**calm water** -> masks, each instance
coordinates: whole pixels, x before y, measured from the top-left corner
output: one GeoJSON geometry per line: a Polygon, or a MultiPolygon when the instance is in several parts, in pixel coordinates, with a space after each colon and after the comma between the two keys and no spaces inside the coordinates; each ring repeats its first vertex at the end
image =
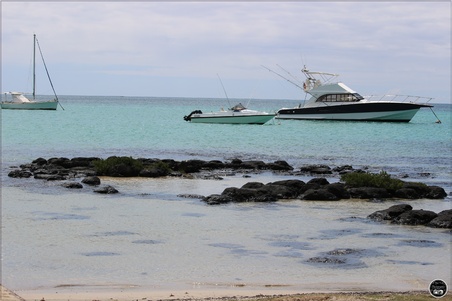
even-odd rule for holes
{"type": "MultiPolygon", "coordinates": [[[[100,97],[60,96],[64,109],[55,112],[35,111],[1,111],[2,133],[2,284],[19,291],[54,289],[60,285],[87,285],[110,286],[128,284],[150,289],[175,288],[185,290],[202,287],[210,289],[240,285],[265,289],[265,285],[286,285],[291,288],[314,290],[319,287],[325,289],[426,289],[431,280],[440,278],[451,284],[450,265],[451,239],[450,232],[438,229],[386,225],[369,222],[365,217],[376,210],[384,209],[397,202],[373,203],[361,201],[321,202],[287,201],[270,204],[235,204],[224,206],[207,206],[198,200],[177,197],[183,193],[207,195],[222,192],[226,187],[240,186],[249,181],[271,182],[280,177],[271,174],[254,175],[248,180],[239,174],[217,181],[178,179],[103,179],[104,183],[114,185],[121,193],[114,196],[95,195],[89,188],[72,192],[55,183],[12,179],[6,176],[11,166],[29,162],[36,158],[119,155],[182,159],[194,158],[228,160],[235,157],[271,161],[282,159],[297,167],[307,164],[350,165],[379,170],[441,186],[451,193],[451,105],[438,105],[433,109],[443,123],[438,125],[430,109],[422,109],[409,124],[312,121],[275,121],[262,126],[250,125],[216,125],[187,123],[181,118],[196,109],[207,111],[229,106],[223,99],[100,97]],[[356,251],[339,257],[347,262],[341,265],[311,264],[309,258],[327,256],[330,251],[348,248],[356,251]]],[[[418,200],[409,202],[414,208],[438,211],[451,208],[452,201],[449,197],[444,200],[418,200]]],[[[250,108],[268,111],[297,105],[295,101],[272,100],[251,100],[250,108]]],[[[236,100],[246,104],[249,100],[236,100]]]]}

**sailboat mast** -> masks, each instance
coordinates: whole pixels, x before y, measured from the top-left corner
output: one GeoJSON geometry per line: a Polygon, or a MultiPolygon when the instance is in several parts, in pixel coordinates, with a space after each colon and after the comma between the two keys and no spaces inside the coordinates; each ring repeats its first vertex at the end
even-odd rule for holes
{"type": "Polygon", "coordinates": [[[35,78],[36,80],[35,68],[36,62],[35,64],[36,58],[35,60],[36,54],[36,34],[34,34],[33,37],[34,38],[33,41],[33,99],[35,99],[36,89],[36,83],[35,78]]]}

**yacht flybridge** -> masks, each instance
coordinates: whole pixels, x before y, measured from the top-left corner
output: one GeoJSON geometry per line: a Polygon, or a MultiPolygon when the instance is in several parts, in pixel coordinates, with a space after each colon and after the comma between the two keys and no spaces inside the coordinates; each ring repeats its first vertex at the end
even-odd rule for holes
{"type": "Polygon", "coordinates": [[[386,95],[379,97],[374,96],[364,97],[344,84],[334,80],[340,75],[331,73],[319,72],[314,72],[304,68],[301,70],[307,79],[300,85],[267,68],[269,71],[273,72],[299,87],[311,96],[304,104],[293,108],[283,108],[278,111],[276,118],[281,119],[300,119],[323,120],[375,121],[398,122],[409,122],[414,116],[420,108],[427,107],[432,108],[432,105],[427,104],[432,98],[402,95],[386,95]]]}

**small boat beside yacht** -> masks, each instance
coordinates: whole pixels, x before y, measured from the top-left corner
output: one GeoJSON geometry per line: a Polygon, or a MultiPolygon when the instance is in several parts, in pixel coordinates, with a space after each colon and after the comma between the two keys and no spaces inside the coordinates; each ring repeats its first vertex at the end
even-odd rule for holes
{"type": "Polygon", "coordinates": [[[301,85],[267,68],[270,71],[287,80],[298,87],[311,96],[305,103],[293,108],[283,108],[278,110],[276,119],[326,120],[367,121],[400,122],[408,122],[413,118],[420,108],[432,108],[433,106],[427,103],[433,98],[416,96],[402,95],[389,95],[364,97],[341,82],[334,80],[340,75],[331,73],[310,71],[304,67],[301,71],[306,76],[306,80],[301,85]]]}
{"type": "MultiPolygon", "coordinates": [[[[200,110],[193,111],[188,115],[184,116],[184,120],[195,123],[205,123],[228,124],[264,124],[272,119],[276,116],[276,113],[270,113],[259,111],[249,109],[240,103],[226,110],[222,109],[217,112],[210,112],[204,113],[200,110]]],[[[219,75],[217,74],[218,78],[220,82],[228,102],[230,106],[229,98],[219,75]]]]}
{"type": "Polygon", "coordinates": [[[34,33],[33,38],[33,90],[31,99],[27,98],[22,92],[12,92],[4,93],[4,99],[0,103],[1,109],[30,110],[56,110],[59,103],[58,98],[56,94],[46,66],[42,54],[38,41],[34,33]],[[44,101],[36,100],[36,47],[37,45],[51,86],[55,96],[55,98],[51,100],[44,101]],[[9,94],[12,97],[8,97],[9,94]]]}
{"type": "Polygon", "coordinates": [[[189,121],[195,123],[206,123],[229,124],[258,124],[262,125],[274,118],[276,114],[253,110],[248,109],[240,103],[227,110],[223,109],[217,112],[210,112],[204,113],[200,110],[193,111],[188,115],[183,117],[185,121],[189,121]]]}

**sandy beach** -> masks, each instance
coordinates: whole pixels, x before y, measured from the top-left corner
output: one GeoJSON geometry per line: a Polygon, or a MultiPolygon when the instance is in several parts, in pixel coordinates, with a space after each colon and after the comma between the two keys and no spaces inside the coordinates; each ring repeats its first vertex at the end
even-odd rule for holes
{"type": "MultiPolygon", "coordinates": [[[[33,293],[27,292],[21,296],[2,286],[1,287],[1,301],[8,301],[42,300],[51,301],[95,301],[155,300],[175,301],[182,300],[215,300],[232,301],[236,300],[259,301],[313,301],[330,300],[343,301],[378,300],[413,301],[433,300],[433,297],[426,291],[388,292],[365,292],[361,291],[327,292],[314,292],[310,291],[300,292],[281,290],[274,288],[270,290],[265,290],[265,294],[259,293],[259,290],[255,290],[239,287],[226,290],[192,290],[188,292],[178,291],[140,291],[128,290],[123,288],[88,290],[75,290],[71,292],[68,289],[63,292],[45,292],[33,293]]],[[[452,295],[449,293],[439,300],[452,300],[452,295]]]]}

